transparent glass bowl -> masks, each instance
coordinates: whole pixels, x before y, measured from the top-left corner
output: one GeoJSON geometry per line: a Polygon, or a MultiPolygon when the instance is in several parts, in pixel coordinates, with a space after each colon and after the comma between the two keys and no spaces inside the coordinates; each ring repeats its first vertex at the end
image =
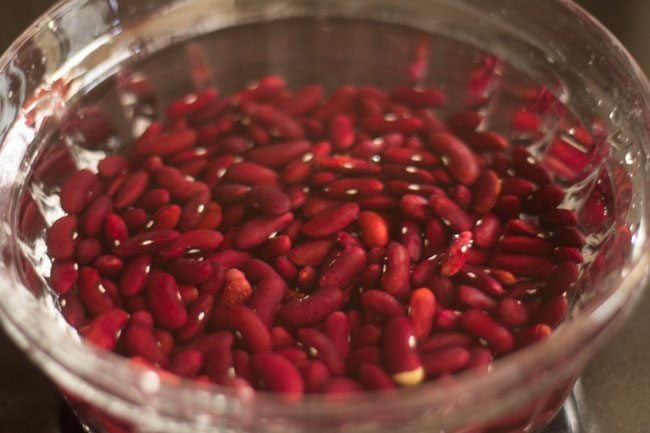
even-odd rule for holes
{"type": "Polygon", "coordinates": [[[0,313],[4,327],[21,348],[59,385],[87,427],[96,432],[330,432],[512,432],[539,430],[554,416],[586,363],[619,325],[643,287],[648,255],[648,86],[639,68],[615,39],[582,9],[568,1],[473,0],[327,0],[164,0],[153,2],[126,0],[69,0],[56,5],[23,34],[0,60],[0,194],[1,214],[0,313]],[[612,189],[606,224],[589,226],[584,268],[569,319],[547,340],[499,361],[487,372],[474,372],[409,389],[337,399],[314,396],[292,405],[276,396],[177,380],[84,344],[56,312],[58,306],[46,284],[49,266],[43,241],[44,228],[61,215],[56,192],[73,167],[94,167],[99,158],[130,142],[167,102],[212,82],[225,94],[269,73],[284,76],[291,87],[319,81],[331,89],[343,84],[389,86],[406,83],[445,87],[449,102],[439,116],[471,107],[486,114],[485,127],[511,133],[509,138],[526,145],[559,177],[569,193],[566,204],[588,219],[584,205],[599,180],[612,189]],[[511,130],[512,120],[524,106],[540,123],[536,132],[511,130]],[[557,139],[572,143],[578,160],[558,157],[557,139]],[[583,139],[585,130],[593,141],[586,147],[583,139]]]}

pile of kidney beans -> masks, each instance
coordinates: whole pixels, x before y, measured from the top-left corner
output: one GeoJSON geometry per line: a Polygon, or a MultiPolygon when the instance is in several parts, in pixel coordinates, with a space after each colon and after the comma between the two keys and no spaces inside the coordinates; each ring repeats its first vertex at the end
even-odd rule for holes
{"type": "Polygon", "coordinates": [[[512,145],[502,134],[482,129],[483,118],[476,112],[460,112],[441,121],[432,110],[446,102],[442,90],[401,87],[386,91],[371,87],[342,86],[327,97],[322,85],[309,85],[291,92],[280,77],[270,76],[230,96],[220,96],[214,88],[188,95],[168,105],[164,121],[154,122],[124,153],[105,157],[96,168],[73,172],[59,190],[64,215],[47,230],[46,242],[52,262],[50,282],[66,319],[93,345],[183,377],[230,386],[277,391],[297,398],[304,393],[345,393],[410,386],[469,369],[485,368],[494,360],[549,336],[569,310],[566,294],[577,281],[584,239],[573,211],[560,208],[566,192],[525,148],[512,145]]]}

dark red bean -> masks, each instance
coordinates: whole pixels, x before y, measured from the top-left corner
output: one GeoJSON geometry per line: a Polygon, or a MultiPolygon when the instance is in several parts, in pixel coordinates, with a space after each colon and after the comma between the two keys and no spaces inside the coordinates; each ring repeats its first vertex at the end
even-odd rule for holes
{"type": "Polygon", "coordinates": [[[419,356],[417,352],[417,344],[410,322],[404,316],[396,316],[387,323],[384,329],[381,348],[382,357],[386,366],[387,371],[391,376],[394,382],[402,386],[411,386],[416,385],[424,379],[425,371],[423,367],[419,356]]]}
{"type": "Polygon", "coordinates": [[[473,225],[473,221],[469,215],[461,208],[452,201],[446,197],[441,195],[432,195],[429,201],[432,210],[442,221],[446,225],[456,232],[461,231],[468,231],[472,229],[473,225]]]}
{"type": "Polygon", "coordinates": [[[355,203],[345,203],[330,209],[325,209],[306,222],[302,229],[302,233],[306,236],[312,238],[318,238],[330,236],[344,229],[356,219],[360,211],[359,205],[355,203]]]}
{"type": "Polygon", "coordinates": [[[461,183],[467,185],[471,185],[475,183],[480,173],[480,168],[474,153],[461,141],[453,135],[445,133],[436,133],[431,135],[428,142],[432,149],[440,154],[447,159],[447,166],[451,174],[461,183]]]}
{"type": "Polygon", "coordinates": [[[170,245],[179,239],[179,232],[172,230],[157,230],[135,236],[122,241],[114,250],[114,254],[120,257],[129,257],[142,254],[150,254],[170,245]]]}
{"type": "MultiPolygon", "coordinates": [[[[219,97],[212,88],[174,100],[164,111],[166,118],[155,122],[129,147],[129,154],[108,156],[98,163],[98,174],[78,169],[61,185],[60,202],[66,215],[53,223],[45,239],[52,265],[49,280],[65,319],[93,344],[181,376],[248,391],[252,388],[283,392],[295,403],[304,392],[343,394],[404,386],[474,368],[487,369],[493,359],[547,337],[569,312],[569,292],[577,285],[587,225],[591,233],[606,226],[609,178],[602,177],[580,214],[561,208],[567,191],[552,178],[570,179],[569,167],[556,165],[554,149],[542,163],[526,149],[508,142],[509,132],[484,130],[483,115],[477,112],[456,113],[443,122],[429,109],[444,102],[445,96],[439,89],[400,87],[389,92],[370,86],[340,88],[325,100],[322,84],[309,85],[292,94],[281,77],[269,76],[231,96],[219,97]]],[[[484,103],[487,76],[493,75],[494,61],[488,59],[471,80],[471,100],[484,103]]],[[[21,210],[21,227],[28,231],[39,208],[27,200],[21,210]]],[[[421,76],[427,46],[422,43],[410,72],[421,76]]],[[[512,137],[528,139],[539,131],[517,129],[512,137]]]]}
{"type": "Polygon", "coordinates": [[[291,202],[288,196],[278,188],[272,186],[260,185],[252,188],[246,195],[246,200],[247,204],[258,209],[264,213],[271,215],[281,215],[290,211],[291,207],[291,202]]]}
{"type": "Polygon", "coordinates": [[[90,170],[84,169],[76,172],[66,180],[61,189],[60,198],[62,209],[71,214],[78,214],[82,212],[90,201],[101,192],[102,187],[101,183],[94,174],[90,170]]]}
{"type": "Polygon", "coordinates": [[[146,284],[146,291],[147,303],[153,316],[159,325],[172,330],[181,328],[187,321],[188,317],[186,308],[183,304],[179,290],[176,282],[172,276],[163,272],[154,272],[147,277],[146,284]]]}
{"type": "Polygon", "coordinates": [[[289,398],[293,400],[299,399],[304,391],[304,382],[298,370],[285,358],[279,355],[269,352],[259,352],[252,356],[251,361],[251,370],[254,376],[266,389],[284,394],[289,398]]]}
{"type": "Polygon", "coordinates": [[[365,267],[367,258],[364,250],[357,247],[350,247],[338,253],[328,265],[321,275],[319,282],[319,287],[328,287],[332,286],[340,288],[342,290],[349,286],[359,275],[365,267]]]}
{"type": "Polygon", "coordinates": [[[262,147],[257,147],[251,150],[247,154],[247,158],[254,163],[273,168],[282,167],[293,160],[302,156],[310,150],[310,142],[303,140],[267,145],[262,147]]]}
{"type": "Polygon", "coordinates": [[[324,320],[341,306],[343,300],[343,296],[341,290],[335,287],[325,287],[314,292],[308,296],[297,301],[293,301],[282,305],[277,313],[280,320],[295,328],[316,325],[324,320]]]}
{"type": "Polygon", "coordinates": [[[391,242],[388,246],[386,254],[386,268],[381,280],[381,289],[394,297],[399,298],[406,295],[410,288],[410,259],[408,252],[404,246],[397,242],[391,242]]]}
{"type": "Polygon", "coordinates": [[[97,317],[90,323],[84,334],[84,336],[88,342],[97,347],[104,350],[113,350],[117,344],[118,339],[122,331],[128,320],[129,316],[125,311],[118,309],[110,309],[97,317]]]}
{"type": "Polygon", "coordinates": [[[500,353],[507,353],[513,350],[515,346],[515,342],[512,333],[485,313],[475,310],[469,310],[461,315],[461,324],[465,330],[475,336],[483,339],[493,348],[500,353]]]}
{"type": "Polygon", "coordinates": [[[313,328],[302,328],[297,333],[298,339],[312,357],[321,361],[326,365],[333,375],[342,375],[345,370],[344,355],[340,353],[333,341],[324,334],[313,328]]]}
{"type": "Polygon", "coordinates": [[[245,346],[251,353],[263,351],[268,351],[272,349],[273,345],[270,331],[268,327],[256,312],[242,305],[233,305],[228,311],[228,320],[231,328],[240,334],[245,346]]]}
{"type": "Polygon", "coordinates": [[[68,259],[72,257],[79,239],[77,230],[78,224],[78,218],[70,214],[59,219],[48,229],[47,234],[46,242],[48,253],[53,259],[68,259]]]}
{"type": "Polygon", "coordinates": [[[53,290],[59,295],[64,295],[68,293],[73,289],[77,282],[78,274],[78,267],[76,263],[70,260],[55,260],[52,265],[50,279],[53,290]]]}
{"type": "Polygon", "coordinates": [[[277,216],[265,216],[252,219],[245,223],[235,238],[235,244],[237,248],[246,250],[260,245],[268,239],[273,234],[287,227],[293,221],[294,215],[290,212],[277,216]]]}
{"type": "Polygon", "coordinates": [[[89,203],[80,219],[80,225],[85,235],[91,237],[97,237],[100,233],[104,224],[105,219],[113,210],[113,202],[111,198],[105,195],[103,195],[96,198],[91,202],[89,203]]]}
{"type": "Polygon", "coordinates": [[[456,372],[464,368],[470,360],[470,352],[466,349],[462,347],[450,347],[424,353],[420,355],[422,364],[427,378],[436,377],[442,375],[456,372]]]}

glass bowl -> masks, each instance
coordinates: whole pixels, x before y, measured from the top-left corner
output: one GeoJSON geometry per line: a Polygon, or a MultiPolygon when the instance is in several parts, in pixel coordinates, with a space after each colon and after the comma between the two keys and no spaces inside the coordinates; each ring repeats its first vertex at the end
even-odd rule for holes
{"type": "Polygon", "coordinates": [[[59,3],[35,22],[0,59],[0,194],[1,212],[0,317],[11,338],[56,382],[88,429],[98,432],[384,432],[536,432],[554,417],[586,363],[616,330],[644,287],[648,249],[648,85],[636,63],[607,30],[572,2],[505,0],[399,0],[185,0],[67,0],[59,3]],[[336,398],[311,395],[294,404],[276,395],[186,381],[86,345],[56,311],[63,307],[47,286],[50,264],[43,239],[45,228],[62,215],[57,192],[74,167],[95,167],[99,159],[133,140],[155,118],[157,109],[187,93],[214,84],[224,95],[270,73],[284,77],[292,88],[318,81],[331,90],[343,84],[389,87],[398,84],[443,86],[449,102],[437,113],[442,117],[460,110],[478,110],[485,118],[483,126],[508,133],[511,140],[528,147],[569,191],[564,206],[577,210],[587,237],[584,263],[569,317],[549,338],[494,363],[488,371],[473,371],[413,388],[336,398]],[[596,189],[607,196],[596,219],[589,205],[596,189]]]}

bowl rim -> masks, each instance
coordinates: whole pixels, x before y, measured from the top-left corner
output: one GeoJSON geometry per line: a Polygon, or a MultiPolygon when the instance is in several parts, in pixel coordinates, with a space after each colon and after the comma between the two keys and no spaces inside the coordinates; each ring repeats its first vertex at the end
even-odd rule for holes
{"type": "MultiPolygon", "coordinates": [[[[125,358],[96,349],[56,326],[44,326],[33,319],[28,321],[22,308],[28,307],[29,312],[45,312],[44,306],[37,300],[11,296],[4,299],[0,296],[0,309],[3,313],[4,325],[13,339],[51,376],[63,386],[74,393],[74,388],[81,384],[91,387],[95,397],[137,405],[144,403],[168,416],[180,415],[169,408],[182,396],[202,410],[223,413],[232,404],[257,409],[260,405],[283,416],[316,415],[322,417],[385,408],[387,393],[367,393],[361,398],[345,398],[338,402],[318,396],[305,396],[300,405],[289,404],[277,398],[277,394],[257,391],[254,398],[249,394],[218,385],[205,385],[189,380],[162,380],[152,384],[151,370],[134,364],[125,358]],[[117,379],[153,387],[142,394],[126,395],[120,392],[121,386],[115,386],[117,379]],[[97,368],[107,368],[111,375],[96,375],[97,368]],[[187,391],[195,392],[194,399],[187,391]],[[63,347],[54,347],[53,342],[63,347]]],[[[645,237],[638,242],[644,246],[634,259],[627,264],[618,289],[594,306],[578,313],[581,320],[572,320],[558,328],[547,340],[496,361],[489,375],[470,372],[457,375],[454,383],[442,386],[438,381],[422,384],[414,388],[398,390],[399,399],[391,398],[392,410],[416,407],[449,400],[450,395],[458,396],[498,389],[543,366],[540,360],[559,359],[566,354],[566,348],[593,338],[594,326],[606,326],[641,290],[639,286],[646,276],[647,261],[650,256],[650,243],[645,237]]],[[[647,97],[649,86],[641,69],[622,45],[607,29],[580,6],[568,0],[553,0],[554,3],[604,36],[632,74],[647,97]]],[[[54,19],[95,0],[61,0],[36,19],[12,44],[0,58],[0,71],[6,70],[17,52],[54,19]]],[[[4,281],[0,292],[20,292],[23,287],[15,281],[4,281]]],[[[141,418],[146,415],[137,410],[128,411],[116,404],[108,410],[141,418]]],[[[5,280],[6,269],[2,268],[0,279],[5,280]]],[[[184,421],[191,421],[193,417],[189,416],[184,421]]]]}

